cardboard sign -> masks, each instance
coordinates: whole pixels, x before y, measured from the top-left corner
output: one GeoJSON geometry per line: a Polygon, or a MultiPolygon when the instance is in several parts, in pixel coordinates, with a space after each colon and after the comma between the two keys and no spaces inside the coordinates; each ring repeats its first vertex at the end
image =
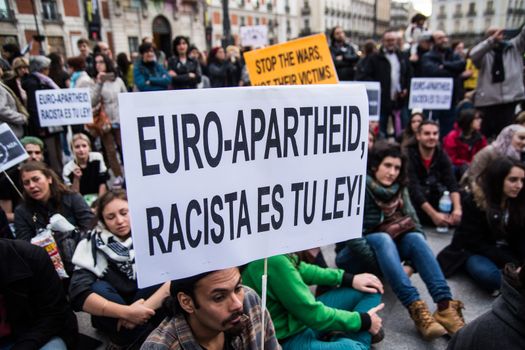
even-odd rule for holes
{"type": "Polygon", "coordinates": [[[268,27],[265,25],[260,25],[256,26],[244,26],[240,27],[240,42],[243,47],[250,46],[254,48],[259,48],[268,45],[268,27]]]}
{"type": "Polygon", "coordinates": [[[338,84],[338,78],[329,49],[326,39],[325,34],[318,34],[257,50],[246,52],[244,56],[251,82],[253,86],[277,85],[299,85],[322,84],[338,84]]]}
{"type": "Polygon", "coordinates": [[[0,125],[0,171],[4,171],[19,163],[23,161],[29,157],[27,153],[22,145],[8,125],[4,123],[0,125]]]}
{"type": "Polygon", "coordinates": [[[90,92],[88,88],[72,88],[70,89],[62,89],[40,90],[36,91],[36,99],[37,107],[40,123],[42,127],[57,126],[93,123],[90,92]]]}
{"type": "Polygon", "coordinates": [[[128,194],[139,287],[143,287],[212,270],[241,265],[260,258],[312,248],[361,236],[366,176],[366,167],[368,132],[368,105],[364,85],[320,85],[186,90],[119,95],[121,122],[128,194]]]}
{"type": "Polygon", "coordinates": [[[447,110],[451,107],[453,87],[453,78],[429,78],[425,77],[423,78],[412,78],[411,83],[409,105],[409,109],[420,108],[426,110],[447,110]]]}
{"type": "Polygon", "coordinates": [[[381,87],[379,82],[371,81],[341,81],[340,84],[364,84],[366,89],[368,99],[369,111],[369,121],[379,121],[380,115],[381,87]]]}

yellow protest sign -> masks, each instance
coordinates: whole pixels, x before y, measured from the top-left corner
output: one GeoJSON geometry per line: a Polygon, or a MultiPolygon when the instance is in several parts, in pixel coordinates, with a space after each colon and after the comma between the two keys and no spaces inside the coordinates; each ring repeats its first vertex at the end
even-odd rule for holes
{"type": "Polygon", "coordinates": [[[337,75],[329,49],[326,38],[324,34],[318,34],[261,49],[253,51],[246,52],[244,56],[251,82],[253,86],[270,85],[295,85],[318,84],[337,84],[338,80],[337,75]]]}

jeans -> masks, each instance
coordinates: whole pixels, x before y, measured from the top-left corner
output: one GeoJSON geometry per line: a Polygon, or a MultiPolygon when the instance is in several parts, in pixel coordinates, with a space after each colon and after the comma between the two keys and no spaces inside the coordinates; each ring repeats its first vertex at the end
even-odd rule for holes
{"type": "MultiPolygon", "coordinates": [[[[92,316],[92,321],[93,327],[98,329],[109,336],[110,340],[117,345],[122,346],[130,345],[145,337],[159,324],[162,319],[158,310],[155,316],[150,319],[145,325],[138,326],[131,330],[122,327],[117,332],[117,327],[118,319],[114,318],[99,316],[92,316]]],[[[112,285],[107,282],[102,280],[97,280],[92,286],[92,291],[110,301],[123,305],[129,305],[137,300],[149,298],[160,286],[160,285],[137,290],[134,296],[129,300],[125,300],[112,285]]]]}
{"type": "MultiPolygon", "coordinates": [[[[354,350],[369,349],[371,342],[371,336],[368,331],[350,332],[339,334],[328,340],[321,340],[326,336],[328,332],[321,332],[307,327],[305,330],[289,338],[282,346],[283,350],[292,350],[296,349],[301,350],[305,349],[316,350],[354,350]]],[[[360,292],[350,288],[338,288],[322,295],[317,299],[327,306],[341,310],[361,312],[362,313],[366,312],[380,303],[381,295],[377,293],[372,294],[360,292]]]]}
{"type": "MultiPolygon", "coordinates": [[[[40,350],[67,350],[67,347],[64,341],[59,337],[56,336],[51,338],[48,342],[41,347],[40,350]]],[[[14,345],[13,341],[9,343],[0,346],[0,350],[10,350],[14,345]]]]}
{"type": "Polygon", "coordinates": [[[467,272],[477,284],[488,291],[500,290],[501,285],[501,272],[497,265],[488,258],[484,256],[478,255],[471,255],[467,260],[464,266],[467,272]]]}
{"type": "Polygon", "coordinates": [[[366,235],[365,238],[374,251],[380,268],[385,279],[390,285],[398,298],[404,306],[408,307],[411,303],[420,299],[419,293],[416,288],[412,285],[401,264],[401,260],[409,260],[419,273],[435,303],[443,300],[452,299],[451,291],[440,268],[436,259],[422,234],[418,232],[411,232],[405,234],[394,242],[388,233],[374,233],[366,235]]]}

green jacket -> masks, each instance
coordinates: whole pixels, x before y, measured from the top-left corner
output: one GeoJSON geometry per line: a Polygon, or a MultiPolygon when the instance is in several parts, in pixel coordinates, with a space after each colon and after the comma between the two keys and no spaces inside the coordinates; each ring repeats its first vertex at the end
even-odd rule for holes
{"type": "MultiPolygon", "coordinates": [[[[339,269],[323,268],[303,262],[297,263],[297,257],[292,255],[279,255],[268,258],[267,307],[273,321],[277,338],[281,340],[296,334],[308,327],[322,331],[359,331],[361,327],[361,317],[359,312],[351,312],[325,306],[322,302],[316,300],[308,285],[315,285],[336,286],[341,284],[344,271],[339,269]]],[[[264,265],[264,260],[258,260],[247,265],[242,274],[243,283],[253,289],[261,296],[261,281],[264,265]]]]}

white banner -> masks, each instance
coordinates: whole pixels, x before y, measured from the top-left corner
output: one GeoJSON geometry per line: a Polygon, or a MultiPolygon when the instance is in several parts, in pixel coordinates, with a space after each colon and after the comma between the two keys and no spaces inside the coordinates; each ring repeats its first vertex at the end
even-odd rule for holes
{"type": "Polygon", "coordinates": [[[264,25],[259,25],[255,26],[244,26],[240,27],[240,42],[243,47],[250,46],[254,48],[254,49],[264,47],[268,45],[268,26],[264,25]]]}
{"type": "Polygon", "coordinates": [[[368,99],[369,111],[369,121],[379,121],[380,115],[381,90],[380,82],[370,81],[340,81],[339,84],[364,84],[366,89],[368,99]]]}
{"type": "Polygon", "coordinates": [[[37,108],[41,127],[70,125],[77,124],[87,124],[93,122],[90,92],[88,88],[73,88],[69,89],[62,89],[40,90],[36,91],[36,98],[37,108]]]}
{"type": "Polygon", "coordinates": [[[5,124],[0,124],[0,171],[4,171],[19,163],[23,161],[29,157],[27,153],[22,145],[8,125],[4,123],[5,124]]]}
{"type": "Polygon", "coordinates": [[[425,77],[423,78],[412,78],[411,81],[409,105],[409,109],[420,108],[426,110],[447,110],[451,107],[453,87],[453,78],[429,78],[425,77]]]}
{"type": "Polygon", "coordinates": [[[364,200],[368,131],[368,108],[365,87],[361,85],[310,85],[189,90],[120,94],[119,99],[126,177],[139,286],[143,287],[212,270],[241,265],[260,258],[312,248],[350,239],[361,235],[364,200]]]}

